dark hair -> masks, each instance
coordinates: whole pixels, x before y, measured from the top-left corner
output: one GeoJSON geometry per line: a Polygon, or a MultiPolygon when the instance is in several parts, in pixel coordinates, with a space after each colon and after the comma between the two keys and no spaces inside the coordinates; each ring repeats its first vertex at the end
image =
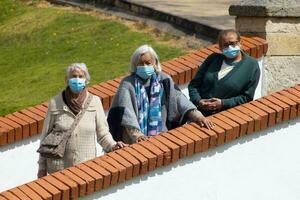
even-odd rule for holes
{"type": "Polygon", "coordinates": [[[226,29],[228,30],[224,30],[220,31],[219,35],[218,36],[218,44],[220,44],[222,39],[228,34],[231,33],[235,33],[237,36],[237,40],[240,41],[240,33],[237,31],[233,29],[226,29]]]}

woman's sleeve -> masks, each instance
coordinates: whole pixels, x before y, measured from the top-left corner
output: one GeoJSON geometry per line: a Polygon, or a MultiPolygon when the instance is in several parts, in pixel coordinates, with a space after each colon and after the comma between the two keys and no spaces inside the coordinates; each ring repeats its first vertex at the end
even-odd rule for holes
{"type": "Polygon", "coordinates": [[[223,108],[226,109],[237,106],[238,105],[246,103],[253,100],[254,94],[259,81],[260,75],[260,70],[258,64],[257,65],[250,79],[248,84],[247,85],[243,90],[240,95],[231,98],[223,99],[222,100],[223,108]]]}
{"type": "Polygon", "coordinates": [[[114,141],[110,132],[109,133],[109,128],[107,123],[105,115],[101,101],[99,98],[100,97],[93,97],[96,98],[96,106],[97,104],[96,111],[96,127],[97,141],[103,148],[106,152],[108,152],[116,145],[116,141],[114,141]]]}
{"type": "Polygon", "coordinates": [[[190,82],[188,86],[189,95],[190,99],[193,103],[193,104],[197,106],[199,102],[202,98],[200,92],[199,94],[199,90],[202,84],[203,80],[204,77],[209,65],[210,61],[211,58],[209,56],[202,64],[199,68],[198,72],[196,74],[192,80],[190,82]]]}
{"type": "MultiPolygon", "coordinates": [[[[48,109],[46,115],[46,117],[43,124],[42,135],[41,133],[40,144],[41,144],[43,140],[47,135],[53,128],[54,124],[54,117],[55,116],[51,115],[51,110],[53,109],[54,103],[54,99],[52,99],[49,103],[48,109]]],[[[47,169],[46,162],[46,158],[40,155],[39,154],[39,158],[38,162],[39,166],[39,170],[45,170],[47,169]]]]}

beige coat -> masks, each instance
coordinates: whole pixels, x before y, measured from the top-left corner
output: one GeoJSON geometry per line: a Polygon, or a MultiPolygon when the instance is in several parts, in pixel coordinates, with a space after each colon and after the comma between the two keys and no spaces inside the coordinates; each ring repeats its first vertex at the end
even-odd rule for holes
{"type": "MultiPolygon", "coordinates": [[[[39,163],[39,170],[46,169],[48,173],[52,173],[93,158],[96,156],[96,140],[104,149],[109,152],[116,143],[113,139],[109,131],[102,104],[99,97],[93,95],[93,98],[84,115],[70,137],[66,146],[66,149],[64,157],[60,159],[51,159],[40,156],[38,163],[39,163]]],[[[52,130],[61,130],[65,131],[69,129],[76,117],[64,102],[61,93],[60,94],[51,99],[49,105],[47,114],[44,123],[41,140],[52,130]]]]}

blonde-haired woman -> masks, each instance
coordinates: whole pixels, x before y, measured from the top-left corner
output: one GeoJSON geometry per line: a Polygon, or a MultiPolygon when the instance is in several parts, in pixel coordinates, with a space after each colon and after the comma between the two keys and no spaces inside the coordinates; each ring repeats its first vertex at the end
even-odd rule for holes
{"type": "Polygon", "coordinates": [[[143,45],[136,49],[132,56],[130,70],[131,74],[123,79],[113,100],[112,106],[109,112],[108,119],[110,130],[114,137],[114,139],[121,140],[129,144],[144,140],[149,137],[154,136],[168,130],[176,127],[184,123],[188,120],[193,121],[202,126],[212,128],[213,124],[200,113],[197,109],[185,96],[178,88],[170,77],[162,72],[160,63],[157,55],[153,48],[148,45],[143,45]]]}

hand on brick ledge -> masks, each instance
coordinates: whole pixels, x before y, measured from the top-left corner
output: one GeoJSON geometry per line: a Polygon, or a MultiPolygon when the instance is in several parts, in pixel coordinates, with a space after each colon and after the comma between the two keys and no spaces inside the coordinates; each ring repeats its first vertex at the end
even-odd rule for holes
{"type": "Polygon", "coordinates": [[[212,123],[210,120],[203,116],[202,116],[200,117],[199,117],[197,121],[195,121],[196,123],[202,127],[205,127],[209,129],[213,129],[214,127],[213,121],[212,123]]]}
{"type": "Polygon", "coordinates": [[[149,137],[144,135],[143,135],[139,137],[138,137],[136,141],[137,142],[139,142],[147,140],[149,137]]]}
{"type": "Polygon", "coordinates": [[[129,145],[127,144],[126,144],[120,141],[118,141],[114,147],[112,149],[113,151],[118,149],[123,148],[129,145]]]}

